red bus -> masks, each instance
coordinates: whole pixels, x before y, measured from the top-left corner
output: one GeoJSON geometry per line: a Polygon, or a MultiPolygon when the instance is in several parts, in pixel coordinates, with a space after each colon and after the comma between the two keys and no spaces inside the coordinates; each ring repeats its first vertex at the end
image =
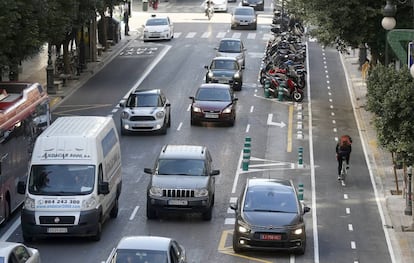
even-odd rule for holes
{"type": "Polygon", "coordinates": [[[0,82],[0,223],[7,221],[9,217],[22,203],[25,196],[17,193],[17,183],[25,179],[27,175],[27,170],[35,140],[40,133],[50,125],[51,119],[49,100],[46,90],[38,83],[8,82],[0,82]]]}

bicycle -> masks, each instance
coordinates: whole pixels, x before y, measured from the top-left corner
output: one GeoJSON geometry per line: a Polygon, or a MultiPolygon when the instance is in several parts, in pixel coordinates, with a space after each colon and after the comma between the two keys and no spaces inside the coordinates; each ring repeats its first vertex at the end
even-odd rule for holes
{"type": "Polygon", "coordinates": [[[345,184],[345,180],[348,174],[348,171],[346,163],[346,156],[342,156],[341,159],[342,157],[342,166],[341,173],[338,179],[340,180],[338,181],[341,181],[344,186],[345,184]]]}

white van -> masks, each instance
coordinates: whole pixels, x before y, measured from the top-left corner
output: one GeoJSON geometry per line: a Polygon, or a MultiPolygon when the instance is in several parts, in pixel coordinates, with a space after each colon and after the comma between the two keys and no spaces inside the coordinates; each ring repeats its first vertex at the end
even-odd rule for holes
{"type": "Polygon", "coordinates": [[[24,241],[29,241],[37,237],[60,236],[90,236],[94,240],[100,240],[103,222],[109,217],[116,218],[118,213],[118,201],[121,191],[122,180],[121,173],[121,156],[119,139],[113,119],[109,117],[85,116],[58,117],[36,140],[29,168],[27,182],[18,182],[18,192],[25,195],[25,201],[21,213],[21,223],[24,241]]]}

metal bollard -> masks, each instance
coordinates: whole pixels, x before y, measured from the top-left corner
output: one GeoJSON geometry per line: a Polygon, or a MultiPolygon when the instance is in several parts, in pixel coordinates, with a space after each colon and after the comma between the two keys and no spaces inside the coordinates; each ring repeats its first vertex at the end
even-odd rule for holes
{"type": "Polygon", "coordinates": [[[270,81],[267,79],[265,80],[264,89],[264,94],[265,98],[269,98],[270,96],[269,89],[270,85],[270,81]]]}
{"type": "Polygon", "coordinates": [[[404,214],[407,215],[412,215],[412,167],[410,166],[409,165],[407,173],[408,177],[408,183],[407,181],[408,186],[408,190],[406,200],[406,207],[404,211],[404,214]]]}
{"type": "Polygon", "coordinates": [[[303,183],[300,183],[298,186],[298,199],[302,201],[304,198],[304,188],[303,183]]]}
{"type": "Polygon", "coordinates": [[[245,137],[245,140],[244,147],[246,147],[250,148],[251,146],[251,138],[249,137],[245,137]]]}
{"type": "Polygon", "coordinates": [[[298,147],[298,163],[299,165],[303,165],[303,147],[298,147]]]}
{"type": "Polygon", "coordinates": [[[251,138],[249,137],[245,137],[245,139],[243,153],[242,167],[243,171],[248,171],[249,167],[250,158],[251,154],[251,138]]]}
{"type": "Polygon", "coordinates": [[[280,83],[280,84],[278,88],[278,101],[283,101],[283,95],[284,91],[283,91],[285,87],[285,83],[284,82],[280,83]]]}

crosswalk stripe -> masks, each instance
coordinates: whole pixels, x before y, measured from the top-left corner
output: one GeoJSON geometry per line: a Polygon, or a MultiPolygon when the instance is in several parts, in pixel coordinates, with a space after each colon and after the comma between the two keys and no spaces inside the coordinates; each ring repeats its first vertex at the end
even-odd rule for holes
{"type": "Polygon", "coordinates": [[[226,32],[219,32],[216,36],[216,38],[224,38],[226,34],[226,32]]]}
{"type": "Polygon", "coordinates": [[[247,38],[248,39],[255,39],[256,35],[256,33],[248,33],[247,38]]]}
{"type": "Polygon", "coordinates": [[[241,37],[241,33],[239,32],[235,33],[234,32],[232,38],[240,38],[241,37]]]}
{"type": "Polygon", "coordinates": [[[186,38],[194,38],[194,36],[195,36],[197,32],[189,32],[186,36],[186,38]]]}
{"type": "Polygon", "coordinates": [[[174,32],[174,38],[179,38],[181,36],[182,32],[174,32]]]}
{"type": "Polygon", "coordinates": [[[201,37],[202,38],[208,38],[211,34],[211,32],[204,32],[201,37]]]}

